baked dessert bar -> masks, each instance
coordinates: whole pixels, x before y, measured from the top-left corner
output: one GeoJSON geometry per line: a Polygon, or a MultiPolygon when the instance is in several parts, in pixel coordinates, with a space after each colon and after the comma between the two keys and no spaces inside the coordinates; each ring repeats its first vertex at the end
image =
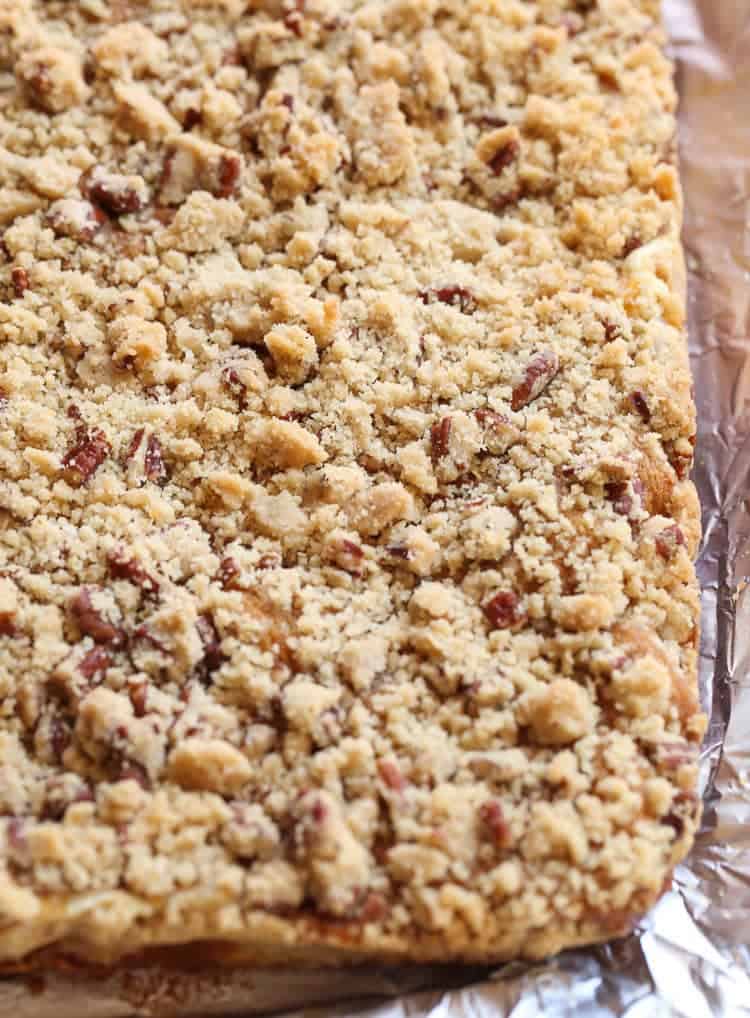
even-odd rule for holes
{"type": "Polygon", "coordinates": [[[697,829],[696,752],[704,727],[696,689],[698,505],[689,477],[695,423],[687,356],[672,74],[653,0],[78,0],[0,0],[2,293],[0,309],[0,829],[0,956],[8,965],[64,958],[104,964],[185,943],[220,963],[531,958],[624,933],[660,894],[697,829]]]}

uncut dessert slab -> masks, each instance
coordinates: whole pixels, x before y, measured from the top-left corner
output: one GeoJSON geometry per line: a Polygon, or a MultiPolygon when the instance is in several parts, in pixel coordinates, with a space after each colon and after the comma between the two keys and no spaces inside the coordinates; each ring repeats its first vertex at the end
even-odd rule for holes
{"type": "Polygon", "coordinates": [[[192,957],[230,964],[531,958],[624,933],[657,898],[690,845],[699,819],[695,758],[704,727],[696,689],[698,506],[689,473],[695,424],[686,350],[673,82],[655,2],[598,2],[169,0],[71,3],[0,0],[2,293],[0,309],[0,797],[1,803],[0,956],[9,965],[192,957]]]}

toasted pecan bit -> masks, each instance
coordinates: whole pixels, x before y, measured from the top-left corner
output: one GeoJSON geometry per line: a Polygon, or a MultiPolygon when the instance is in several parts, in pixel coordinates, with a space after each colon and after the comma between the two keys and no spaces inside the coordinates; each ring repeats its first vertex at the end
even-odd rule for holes
{"type": "Polygon", "coordinates": [[[584,26],[584,22],[580,15],[575,13],[564,14],[560,19],[560,26],[565,28],[567,36],[570,38],[574,37],[580,33],[584,26]]]}
{"type": "Polygon", "coordinates": [[[491,158],[487,163],[488,167],[495,176],[499,175],[505,168],[517,160],[520,153],[520,143],[516,140],[509,140],[508,142],[496,150],[491,158]]]}
{"type": "Polygon", "coordinates": [[[222,559],[217,573],[216,578],[224,590],[240,589],[237,581],[241,574],[241,570],[236,561],[233,557],[229,556],[222,559]]]}
{"type": "Polygon", "coordinates": [[[474,295],[468,288],[457,285],[450,285],[441,287],[421,290],[418,295],[423,304],[442,303],[459,308],[464,314],[471,314],[478,308],[474,295]]]}
{"type": "Polygon", "coordinates": [[[684,534],[679,525],[675,524],[658,533],[655,539],[655,546],[659,555],[666,560],[671,559],[675,554],[678,548],[685,546],[686,543],[684,534]]]}
{"type": "Polygon", "coordinates": [[[482,128],[494,128],[496,129],[505,127],[509,124],[506,118],[490,113],[485,113],[478,116],[475,122],[482,128]]]}
{"type": "Polygon", "coordinates": [[[525,614],[521,608],[518,595],[511,591],[498,591],[491,599],[482,605],[482,609],[486,618],[493,629],[499,629],[510,628],[519,624],[524,620],[525,614]]]}
{"type": "Polygon", "coordinates": [[[230,155],[222,155],[219,161],[217,174],[218,180],[218,185],[216,191],[216,196],[220,198],[228,198],[236,191],[239,180],[241,169],[241,161],[238,156],[230,155]]]}
{"type": "Polygon", "coordinates": [[[88,482],[110,453],[111,448],[103,432],[97,428],[90,429],[84,424],[79,424],[76,429],[74,442],[65,453],[62,459],[62,464],[66,471],[66,478],[73,486],[80,486],[88,482]]]}
{"type": "Polygon", "coordinates": [[[114,579],[122,579],[127,580],[139,587],[148,595],[155,596],[159,591],[159,584],[153,577],[149,575],[136,558],[127,556],[123,549],[119,548],[111,553],[108,558],[109,575],[114,579]]]}
{"type": "Polygon", "coordinates": [[[123,760],[118,766],[116,779],[123,782],[130,780],[135,781],[143,790],[148,790],[151,786],[151,782],[149,778],[148,773],[142,765],[132,760],[123,760]]]}
{"type": "Polygon", "coordinates": [[[169,473],[163,457],[161,444],[159,440],[155,435],[151,434],[148,439],[144,460],[144,468],[146,476],[148,480],[158,484],[164,484],[168,479],[169,473]]]}
{"type": "Polygon", "coordinates": [[[601,323],[604,329],[605,339],[608,343],[622,337],[622,331],[620,325],[605,318],[601,323]]]}
{"type": "Polygon", "coordinates": [[[105,672],[112,662],[109,654],[102,646],[96,646],[89,651],[82,659],[78,666],[78,670],[83,677],[89,679],[101,673],[105,672]]]}
{"type": "Polygon", "coordinates": [[[299,38],[302,36],[303,13],[306,5],[306,0],[295,0],[293,10],[287,12],[283,18],[283,22],[286,28],[299,38]]]}
{"type": "Polygon", "coordinates": [[[245,385],[242,381],[236,369],[230,367],[224,369],[221,376],[223,384],[229,389],[237,400],[240,412],[245,409],[247,401],[247,389],[245,385]]]}
{"type": "Polygon", "coordinates": [[[638,492],[634,483],[629,487],[628,483],[623,481],[613,481],[605,484],[605,493],[606,497],[612,504],[613,510],[619,515],[630,517],[633,513],[636,506],[636,500],[635,496],[638,492]]]}
{"type": "Polygon", "coordinates": [[[70,612],[82,634],[90,636],[96,643],[118,647],[124,643],[124,632],[106,620],[93,604],[90,593],[86,588],[82,588],[69,603],[70,612]]]}
{"type": "Polygon", "coordinates": [[[406,786],[406,782],[402,773],[396,762],[392,760],[380,760],[377,766],[379,775],[386,786],[392,790],[398,792],[402,792],[406,786]]]}
{"type": "Polygon", "coordinates": [[[21,854],[27,852],[28,844],[26,834],[27,823],[23,818],[17,817],[12,817],[7,820],[6,835],[9,848],[16,854],[21,854]]]}
{"type": "Polygon", "coordinates": [[[209,676],[222,665],[226,658],[221,648],[221,637],[217,629],[211,614],[205,613],[198,616],[195,623],[203,646],[203,657],[201,663],[201,669],[205,675],[209,676]]]}
{"type": "Polygon", "coordinates": [[[359,918],[362,922],[375,922],[384,918],[388,910],[388,904],[386,899],[381,895],[370,891],[365,897],[360,905],[359,918]]]}
{"type": "Polygon", "coordinates": [[[349,541],[345,538],[341,543],[341,550],[351,557],[356,562],[360,562],[364,557],[364,553],[359,545],[355,545],[353,541],[349,541]]]}
{"type": "Polygon", "coordinates": [[[126,462],[133,458],[139,447],[145,433],[145,428],[138,428],[132,437],[124,456],[124,461],[126,462]]]}
{"type": "Polygon", "coordinates": [[[630,401],[633,407],[643,419],[645,423],[649,423],[651,419],[651,411],[643,393],[639,390],[634,390],[630,395],[630,401]]]}
{"type": "Polygon", "coordinates": [[[131,686],[128,691],[135,717],[139,718],[143,717],[147,713],[148,705],[148,683],[144,682],[140,682],[131,686]]]}
{"type": "Polygon", "coordinates": [[[627,239],[623,245],[622,256],[624,258],[628,256],[643,245],[643,242],[642,238],[636,235],[632,235],[627,239]]]}
{"type": "Polygon", "coordinates": [[[144,624],[140,624],[133,632],[133,637],[137,639],[143,639],[157,650],[164,654],[169,654],[170,650],[164,641],[158,638],[151,628],[144,624]]]}
{"type": "Polygon", "coordinates": [[[71,740],[71,734],[67,725],[58,718],[53,717],[50,722],[49,729],[49,738],[50,748],[55,759],[60,761],[71,740]]]}
{"type": "Polygon", "coordinates": [[[430,435],[431,455],[434,463],[448,455],[449,449],[449,445],[452,423],[450,417],[444,417],[439,421],[434,423],[431,427],[430,435]]]}
{"type": "Polygon", "coordinates": [[[92,184],[89,192],[93,201],[112,215],[117,216],[136,212],[143,208],[143,202],[134,188],[125,187],[118,189],[103,181],[98,181],[92,184]]]}
{"type": "Polygon", "coordinates": [[[18,299],[22,298],[25,292],[29,287],[29,278],[26,269],[16,266],[11,271],[11,280],[14,296],[18,299]]]}
{"type": "Polygon", "coordinates": [[[522,409],[538,397],[546,388],[559,371],[560,366],[557,354],[551,350],[543,350],[533,355],[525,367],[521,378],[512,389],[511,407],[515,411],[522,409]]]}
{"type": "MultiPolygon", "coordinates": [[[[684,452],[675,448],[674,444],[670,443],[665,443],[665,449],[669,462],[676,474],[679,480],[684,480],[689,476],[693,463],[693,458],[692,453],[684,452]]],[[[694,445],[694,436],[692,442],[694,445]]]]}
{"type": "Polygon", "coordinates": [[[517,187],[507,192],[496,195],[491,200],[491,207],[493,211],[498,213],[503,211],[511,205],[517,204],[524,195],[523,188],[517,187]]]}
{"type": "Polygon", "coordinates": [[[53,203],[47,212],[46,221],[57,235],[71,238],[80,241],[91,241],[108,220],[104,212],[89,201],[81,199],[69,198],[63,198],[53,203]]]}
{"type": "Polygon", "coordinates": [[[475,417],[483,431],[483,442],[487,450],[494,455],[500,455],[521,439],[521,433],[506,415],[499,413],[488,408],[481,408],[475,411],[475,417]]]}
{"type": "Polygon", "coordinates": [[[499,846],[506,846],[512,838],[510,828],[504,816],[501,804],[496,800],[489,800],[479,807],[479,816],[481,828],[486,837],[499,846]]]}
{"type": "Polygon", "coordinates": [[[9,612],[3,611],[0,614],[0,636],[14,636],[17,632],[13,613],[9,612]]]}

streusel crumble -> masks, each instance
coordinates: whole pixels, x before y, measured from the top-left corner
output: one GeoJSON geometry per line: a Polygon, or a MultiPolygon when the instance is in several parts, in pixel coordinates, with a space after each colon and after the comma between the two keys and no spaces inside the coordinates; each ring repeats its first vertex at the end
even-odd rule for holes
{"type": "Polygon", "coordinates": [[[695,421],[686,351],[673,83],[654,0],[0,0],[0,690],[0,955],[11,962],[39,949],[102,963],[176,942],[213,941],[202,949],[227,962],[530,958],[622,933],[650,906],[689,847],[697,824],[696,754],[704,726],[696,689],[698,510],[690,469],[695,421]]]}

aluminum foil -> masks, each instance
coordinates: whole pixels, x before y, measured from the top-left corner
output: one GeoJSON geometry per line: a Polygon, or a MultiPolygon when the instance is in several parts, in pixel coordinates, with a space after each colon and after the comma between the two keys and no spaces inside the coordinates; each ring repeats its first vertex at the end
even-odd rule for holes
{"type": "Polygon", "coordinates": [[[678,67],[682,176],[685,193],[685,236],[689,281],[689,334],[699,422],[695,474],[703,509],[704,538],[698,566],[702,587],[701,693],[711,719],[703,754],[704,823],[693,852],[676,873],[674,887],[629,938],[594,949],[569,952],[549,962],[532,966],[513,964],[496,971],[427,967],[393,971],[374,967],[347,972],[253,971],[219,974],[208,970],[189,973],[152,969],[85,981],[57,975],[0,981],[0,1018],[184,1018],[188,1016],[280,1014],[290,1018],[481,1018],[673,1018],[750,1018],[750,0],[664,0],[664,13],[678,67]]]}

